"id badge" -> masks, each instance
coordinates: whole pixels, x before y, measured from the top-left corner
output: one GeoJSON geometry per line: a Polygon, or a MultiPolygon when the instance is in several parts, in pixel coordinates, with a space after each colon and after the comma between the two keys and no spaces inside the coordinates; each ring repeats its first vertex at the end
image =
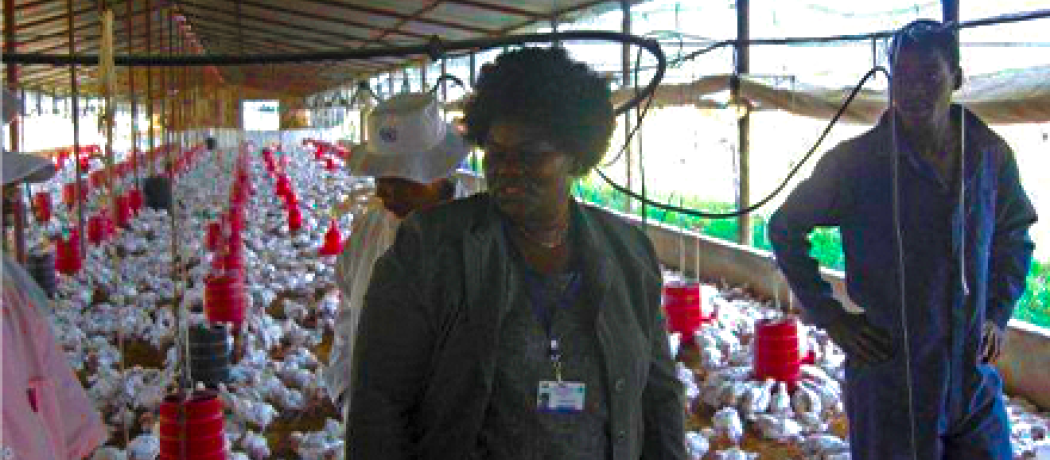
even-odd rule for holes
{"type": "Polygon", "coordinates": [[[560,381],[540,381],[538,386],[537,399],[537,409],[541,412],[568,413],[578,413],[583,411],[584,407],[586,389],[585,384],[581,382],[560,381]]]}

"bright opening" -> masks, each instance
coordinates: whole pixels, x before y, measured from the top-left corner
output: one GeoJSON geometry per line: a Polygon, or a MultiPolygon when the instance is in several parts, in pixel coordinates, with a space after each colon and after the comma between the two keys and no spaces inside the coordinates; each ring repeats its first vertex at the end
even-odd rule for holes
{"type": "Polygon", "coordinates": [[[276,131],[280,129],[280,104],[278,100],[247,100],[243,102],[243,126],[245,131],[276,131]]]}

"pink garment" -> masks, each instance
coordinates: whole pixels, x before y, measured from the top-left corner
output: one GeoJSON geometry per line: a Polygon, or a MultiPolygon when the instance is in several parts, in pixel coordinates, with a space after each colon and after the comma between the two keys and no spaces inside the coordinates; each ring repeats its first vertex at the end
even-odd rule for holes
{"type": "Polygon", "coordinates": [[[3,261],[2,332],[2,419],[0,427],[0,455],[7,455],[20,460],[43,460],[80,459],[86,457],[107,438],[105,427],[87,394],[77,379],[51,329],[46,311],[47,297],[23,269],[5,255],[3,261]]]}

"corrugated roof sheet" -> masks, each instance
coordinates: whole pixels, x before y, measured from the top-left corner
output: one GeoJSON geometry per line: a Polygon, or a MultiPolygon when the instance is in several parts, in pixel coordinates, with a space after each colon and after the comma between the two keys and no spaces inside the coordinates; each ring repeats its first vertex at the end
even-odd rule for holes
{"type": "MultiPolygon", "coordinates": [[[[73,30],[77,54],[98,55],[100,46],[101,12],[107,7],[115,13],[115,54],[265,54],[422,44],[436,36],[445,41],[498,36],[548,24],[553,17],[565,21],[582,14],[593,14],[621,7],[618,0],[186,0],[73,0],[73,30]],[[175,47],[168,43],[175,37],[175,47]]],[[[344,83],[350,75],[367,75],[423,62],[425,55],[329,63],[265,66],[223,67],[219,69],[225,81],[287,94],[307,95],[344,83]]],[[[14,0],[13,42],[18,53],[69,55],[68,33],[70,24],[66,0],[14,0]]],[[[70,80],[68,67],[26,65],[19,68],[20,86],[61,94],[69,93],[70,80]]],[[[79,67],[78,74],[83,93],[92,93],[96,67],[79,67]]],[[[161,70],[153,69],[153,92],[159,91],[161,70]]],[[[137,92],[141,92],[145,82],[136,77],[137,92]]],[[[6,23],[2,36],[7,40],[6,23]]]]}

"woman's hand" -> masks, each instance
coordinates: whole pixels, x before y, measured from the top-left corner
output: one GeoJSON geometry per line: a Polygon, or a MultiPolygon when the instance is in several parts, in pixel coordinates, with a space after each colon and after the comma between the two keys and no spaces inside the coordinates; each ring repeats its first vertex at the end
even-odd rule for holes
{"type": "Polygon", "coordinates": [[[981,364],[993,364],[998,360],[1001,355],[1005,340],[1005,331],[993,322],[985,320],[982,336],[981,364]]]}

